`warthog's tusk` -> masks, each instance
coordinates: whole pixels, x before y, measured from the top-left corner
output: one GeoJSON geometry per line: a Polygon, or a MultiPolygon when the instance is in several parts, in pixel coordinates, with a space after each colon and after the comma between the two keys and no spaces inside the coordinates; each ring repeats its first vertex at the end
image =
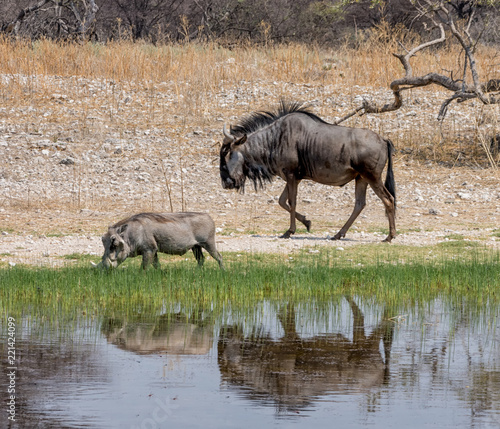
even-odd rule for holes
{"type": "Polygon", "coordinates": [[[223,132],[224,136],[233,140],[234,140],[234,136],[233,136],[229,133],[228,132],[226,126],[226,124],[224,124],[223,128],[223,132]]]}

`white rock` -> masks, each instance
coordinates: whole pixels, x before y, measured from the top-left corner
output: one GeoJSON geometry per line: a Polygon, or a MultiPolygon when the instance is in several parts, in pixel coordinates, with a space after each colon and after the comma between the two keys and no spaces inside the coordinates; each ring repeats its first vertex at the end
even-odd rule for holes
{"type": "Polygon", "coordinates": [[[470,200],[472,196],[471,195],[470,193],[464,192],[458,192],[457,195],[460,199],[466,200],[470,200]]]}

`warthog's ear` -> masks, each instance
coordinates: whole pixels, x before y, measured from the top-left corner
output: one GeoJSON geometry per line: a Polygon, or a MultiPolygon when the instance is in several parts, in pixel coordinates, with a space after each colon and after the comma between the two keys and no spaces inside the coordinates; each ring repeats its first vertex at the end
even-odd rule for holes
{"type": "Polygon", "coordinates": [[[128,228],[128,224],[123,224],[125,225],[120,226],[116,231],[117,234],[121,236],[122,236],[122,235],[126,230],[128,228]]]}
{"type": "Polygon", "coordinates": [[[244,136],[234,142],[234,145],[237,146],[241,145],[245,143],[247,139],[247,135],[245,134],[244,136]]]}

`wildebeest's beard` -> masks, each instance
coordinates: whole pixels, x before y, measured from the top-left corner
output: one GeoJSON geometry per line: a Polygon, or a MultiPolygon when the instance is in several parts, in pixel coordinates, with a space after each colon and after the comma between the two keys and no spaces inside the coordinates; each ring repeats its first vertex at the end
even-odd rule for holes
{"type": "Polygon", "coordinates": [[[264,165],[260,164],[246,164],[244,169],[245,173],[245,176],[249,178],[253,182],[255,191],[256,190],[264,188],[266,183],[271,183],[273,176],[268,167],[264,165]]]}

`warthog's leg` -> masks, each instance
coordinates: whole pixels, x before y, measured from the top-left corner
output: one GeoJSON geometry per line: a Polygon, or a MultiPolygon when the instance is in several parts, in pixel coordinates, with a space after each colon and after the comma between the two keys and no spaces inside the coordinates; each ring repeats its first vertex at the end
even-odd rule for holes
{"type": "Polygon", "coordinates": [[[366,181],[357,175],[355,185],[355,204],[354,209],[351,215],[346,223],[336,235],[331,240],[337,240],[345,237],[346,233],[350,227],[362,211],[366,204],[366,192],[368,184],[366,181]]]}
{"type": "Polygon", "coordinates": [[[157,253],[156,251],[148,250],[149,251],[145,251],[142,255],[143,258],[142,263],[142,268],[145,269],[151,264],[153,264],[156,268],[156,264],[160,265],[157,259],[157,253]]]}
{"type": "Polygon", "coordinates": [[[154,256],[153,265],[155,269],[160,269],[160,263],[158,257],[158,252],[156,252],[154,256]]]}
{"type": "Polygon", "coordinates": [[[218,262],[220,269],[224,269],[222,258],[222,257],[218,251],[217,251],[215,243],[215,238],[213,237],[208,240],[207,241],[206,243],[202,244],[202,247],[206,249],[209,254],[218,262]]]}
{"type": "Polygon", "coordinates": [[[295,211],[296,206],[297,188],[300,181],[296,180],[294,176],[291,173],[287,178],[287,183],[279,199],[279,205],[284,209],[290,213],[290,226],[289,230],[284,233],[280,238],[289,238],[291,234],[294,234],[296,229],[295,223],[295,219],[296,219],[303,223],[306,227],[308,232],[310,231],[311,221],[307,220],[305,216],[295,211]]]}
{"type": "Polygon", "coordinates": [[[202,252],[202,249],[200,245],[195,245],[192,249],[194,255],[198,263],[198,266],[201,268],[203,266],[204,262],[204,256],[202,252]]]}
{"type": "Polygon", "coordinates": [[[385,240],[382,241],[386,242],[390,242],[396,237],[395,216],[395,205],[394,198],[387,189],[382,182],[382,180],[370,184],[375,193],[382,201],[385,207],[386,214],[388,218],[389,224],[389,234],[385,240]]]}

